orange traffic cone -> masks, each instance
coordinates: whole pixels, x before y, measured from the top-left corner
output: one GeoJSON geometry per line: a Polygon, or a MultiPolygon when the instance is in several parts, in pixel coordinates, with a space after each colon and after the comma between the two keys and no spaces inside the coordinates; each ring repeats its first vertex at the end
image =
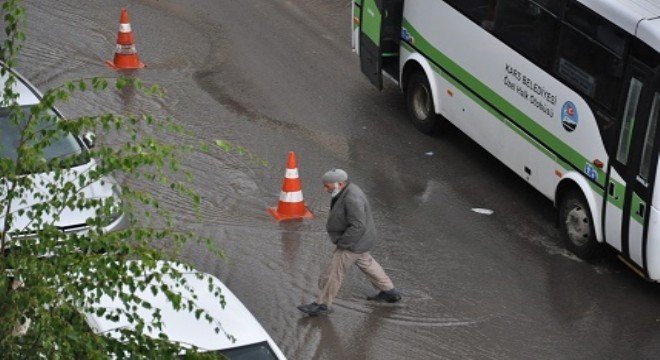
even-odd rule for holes
{"type": "Polygon", "coordinates": [[[279,201],[277,208],[273,207],[268,209],[271,215],[278,221],[295,219],[310,218],[315,216],[305,207],[299,175],[294,151],[290,151],[285,176],[279,201]]]}
{"type": "Polygon", "coordinates": [[[119,32],[118,32],[116,49],[113,63],[106,59],[106,64],[115,70],[126,69],[133,69],[145,67],[145,64],[139,61],[136,49],[134,36],[133,36],[127,10],[123,7],[121,10],[119,32]]]}

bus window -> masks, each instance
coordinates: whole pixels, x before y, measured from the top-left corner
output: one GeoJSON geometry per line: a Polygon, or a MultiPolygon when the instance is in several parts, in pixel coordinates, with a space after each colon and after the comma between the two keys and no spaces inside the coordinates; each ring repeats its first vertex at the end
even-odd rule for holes
{"type": "Polygon", "coordinates": [[[589,10],[574,1],[570,1],[565,16],[565,21],[573,26],[588,37],[619,56],[623,56],[625,50],[628,37],[624,31],[619,28],[592,11],[589,10]]]}
{"type": "Polygon", "coordinates": [[[495,26],[495,34],[504,42],[544,68],[548,68],[554,56],[556,34],[558,29],[558,19],[535,3],[528,0],[510,0],[500,2],[497,11],[495,26]]]}
{"type": "Polygon", "coordinates": [[[630,86],[629,88],[625,106],[624,115],[621,126],[616,159],[622,164],[626,165],[627,163],[631,139],[638,105],[642,89],[642,82],[635,78],[631,78],[630,86]]]}
{"type": "Polygon", "coordinates": [[[660,66],[660,54],[652,48],[646,44],[637,39],[633,39],[630,46],[631,52],[631,56],[637,60],[644,64],[649,68],[653,69],[660,66]]]}
{"type": "Polygon", "coordinates": [[[531,1],[539,5],[546,10],[557,17],[559,17],[561,13],[562,8],[563,0],[533,0],[531,1]]]}
{"type": "Polygon", "coordinates": [[[449,0],[448,3],[462,13],[467,17],[487,30],[491,30],[495,13],[496,0],[449,0]]]}
{"type": "Polygon", "coordinates": [[[656,133],[658,118],[660,111],[660,93],[655,93],[645,135],[641,161],[639,171],[638,180],[646,186],[648,186],[649,175],[650,173],[654,141],[656,133]]]}
{"type": "Polygon", "coordinates": [[[614,109],[622,80],[624,63],[622,59],[574,29],[569,26],[564,26],[560,39],[558,58],[556,65],[558,75],[581,92],[594,100],[602,106],[611,111],[614,109]]]}

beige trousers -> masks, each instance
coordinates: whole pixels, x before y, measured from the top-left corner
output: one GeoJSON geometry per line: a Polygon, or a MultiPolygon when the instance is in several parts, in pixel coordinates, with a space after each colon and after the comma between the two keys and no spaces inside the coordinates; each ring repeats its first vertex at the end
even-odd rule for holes
{"type": "Polygon", "coordinates": [[[377,261],[373,258],[369,252],[359,254],[338,248],[336,248],[329,263],[319,279],[319,286],[320,292],[316,302],[322,304],[331,305],[341,286],[346,273],[354,263],[365,274],[376,288],[382,291],[387,291],[392,290],[394,286],[391,280],[377,261]]]}

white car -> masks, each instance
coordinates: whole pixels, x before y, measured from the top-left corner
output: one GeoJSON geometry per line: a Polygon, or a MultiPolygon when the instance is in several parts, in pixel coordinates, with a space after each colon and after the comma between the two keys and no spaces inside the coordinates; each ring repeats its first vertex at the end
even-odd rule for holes
{"type": "MultiPolygon", "coordinates": [[[[93,136],[82,137],[71,133],[59,136],[44,149],[43,156],[48,163],[55,159],[72,159],[63,172],[66,181],[77,179],[77,174],[83,174],[95,168],[97,163],[88,153],[93,144],[93,136]]],[[[33,227],[34,219],[27,213],[19,214],[19,209],[28,209],[49,198],[49,184],[61,184],[62,180],[56,180],[55,172],[44,172],[46,173],[29,174],[37,185],[11,202],[11,208],[15,215],[10,233],[18,232],[22,236],[30,237],[32,232],[38,230],[33,227]]],[[[127,227],[128,222],[122,210],[119,190],[114,179],[110,177],[103,178],[79,189],[86,199],[103,199],[115,197],[116,210],[109,219],[104,219],[104,230],[110,231],[127,227]]],[[[10,109],[0,107],[0,160],[5,161],[12,160],[15,164],[17,157],[17,149],[21,140],[21,132],[18,126],[10,120],[10,109]]],[[[56,226],[64,232],[83,232],[89,228],[85,220],[96,217],[96,209],[75,209],[63,208],[56,219],[51,215],[44,215],[41,220],[56,226]]],[[[21,124],[26,123],[32,107],[40,102],[42,94],[24,78],[12,70],[7,69],[16,79],[12,90],[18,95],[17,101],[24,114],[21,124]]],[[[0,197],[5,197],[11,185],[5,178],[0,183],[0,197]]],[[[0,88],[3,92],[9,75],[0,76],[0,88]]],[[[63,119],[55,108],[48,113],[55,119],[63,119]]],[[[4,209],[0,221],[0,227],[4,222],[4,209]]],[[[7,206],[3,201],[0,208],[7,206]]],[[[41,124],[40,128],[48,126],[41,124]]],[[[0,66],[5,67],[1,62],[0,66]]]]}
{"type": "MultiPolygon", "coordinates": [[[[155,295],[149,288],[142,290],[132,290],[127,286],[116,290],[137,296],[137,297],[150,303],[153,309],[147,309],[137,305],[138,316],[149,323],[153,317],[154,310],[159,310],[161,315],[162,331],[170,341],[178,343],[185,347],[195,346],[200,352],[214,352],[233,360],[247,359],[254,360],[282,360],[286,359],[281,350],[252,314],[232,292],[217,278],[212,275],[194,270],[187,270],[178,263],[167,263],[172,267],[176,267],[186,280],[186,286],[182,286],[167,273],[163,274],[162,281],[184,299],[192,299],[193,292],[197,297],[196,305],[218,321],[222,328],[221,332],[216,332],[217,324],[208,322],[204,317],[198,318],[188,310],[175,310],[162,291],[155,295]],[[218,298],[209,287],[209,282],[220,288],[225,301],[224,308],[218,298]]],[[[120,339],[120,329],[125,328],[135,329],[135,323],[131,323],[124,315],[109,320],[95,311],[87,310],[84,315],[88,324],[95,333],[120,339]]],[[[93,309],[123,309],[125,304],[119,296],[111,297],[103,294],[99,303],[91,305],[93,309]]],[[[158,331],[145,325],[143,334],[158,339],[158,331]]],[[[157,268],[162,268],[163,262],[159,262],[157,268]]]]}

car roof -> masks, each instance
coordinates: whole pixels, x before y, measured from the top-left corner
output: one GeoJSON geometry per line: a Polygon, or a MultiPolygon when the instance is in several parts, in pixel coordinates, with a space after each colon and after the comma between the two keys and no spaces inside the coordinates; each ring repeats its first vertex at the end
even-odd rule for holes
{"type": "MultiPolygon", "coordinates": [[[[21,75],[14,71],[6,68],[4,64],[0,63],[0,67],[4,67],[7,70],[4,75],[0,75],[0,89],[4,90],[5,85],[11,73],[16,79],[13,90],[19,95],[18,100],[18,104],[22,106],[38,104],[40,100],[41,94],[30,82],[21,75]]],[[[0,90],[0,94],[4,93],[0,90]]]]}
{"type": "MultiPolygon", "coordinates": [[[[197,319],[193,313],[186,310],[175,310],[167,300],[162,291],[155,295],[148,289],[132,293],[142,299],[148,301],[156,308],[160,309],[163,323],[163,331],[171,340],[182,344],[193,345],[205,351],[212,351],[223,350],[258,343],[267,342],[280,359],[286,359],[281,351],[266,331],[239,299],[217,278],[209,274],[191,270],[183,271],[179,268],[189,285],[194,291],[198,298],[197,305],[203,309],[220,322],[222,329],[219,333],[215,333],[216,323],[210,323],[203,318],[197,319]],[[209,280],[220,288],[226,304],[223,308],[218,299],[209,289],[209,280]],[[231,341],[227,335],[235,337],[235,342],[231,341]],[[202,276],[201,280],[198,275],[202,276]]],[[[95,332],[111,336],[118,336],[117,329],[132,326],[124,316],[117,323],[92,313],[86,313],[88,322],[95,332]]],[[[111,308],[123,307],[121,301],[117,296],[113,299],[104,294],[96,307],[111,308]]],[[[138,312],[141,317],[146,320],[152,317],[153,310],[138,307],[138,312]]],[[[179,286],[175,291],[185,297],[191,294],[189,290],[179,286]]],[[[176,286],[171,276],[163,276],[163,281],[171,286],[176,286]]],[[[145,329],[147,336],[158,337],[158,332],[145,329]]]]}

